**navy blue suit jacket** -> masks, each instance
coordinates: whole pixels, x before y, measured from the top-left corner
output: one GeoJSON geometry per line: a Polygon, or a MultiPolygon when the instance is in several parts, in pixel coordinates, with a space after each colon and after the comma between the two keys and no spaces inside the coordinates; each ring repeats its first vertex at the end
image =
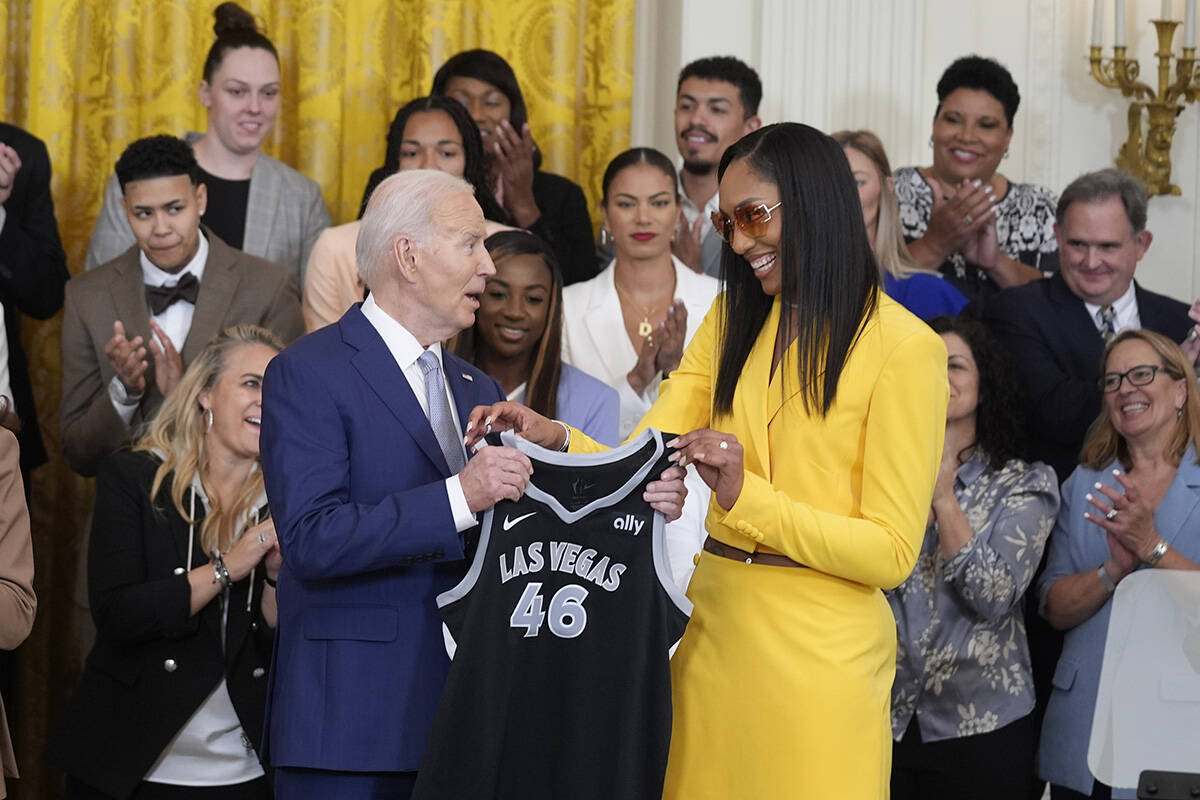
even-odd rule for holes
{"type": "MultiPolygon", "coordinates": [[[[299,340],[270,362],[264,381],[261,453],[268,496],[284,559],[278,582],[279,617],[262,755],[272,765],[342,771],[410,771],[418,768],[448,668],[435,596],[458,583],[467,566],[443,481],[451,475],[423,410],[382,338],[355,304],[339,321],[299,340]]],[[[499,384],[469,364],[444,351],[445,371],[462,424],[474,406],[505,399],[499,384]]]]}
{"type": "MultiPolygon", "coordinates": [[[[1059,272],[1050,277],[998,293],[983,306],[982,321],[999,337],[1011,354],[1022,377],[1029,404],[1029,432],[1032,457],[1053,466],[1061,484],[1077,466],[1079,453],[1089,427],[1099,414],[1102,394],[1098,386],[1105,343],[1082,301],[1072,293],[1059,272]]],[[[1180,343],[1191,326],[1187,304],[1143,289],[1135,283],[1135,295],[1141,327],[1164,335],[1180,343]]]]}

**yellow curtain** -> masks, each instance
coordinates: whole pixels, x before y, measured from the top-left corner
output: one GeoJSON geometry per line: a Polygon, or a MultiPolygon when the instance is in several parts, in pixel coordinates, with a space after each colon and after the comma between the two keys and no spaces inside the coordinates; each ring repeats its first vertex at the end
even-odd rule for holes
{"type": "MultiPolygon", "coordinates": [[[[255,15],[281,53],[284,106],[265,150],[320,183],[335,223],[354,218],[368,174],[383,161],[387,126],[402,103],[428,92],[436,68],[458,50],[479,47],[495,50],[512,63],[526,98],[534,136],[544,154],[544,167],[581,183],[596,217],[600,177],[609,159],[630,145],[634,0],[247,0],[241,4],[255,15]]],[[[205,129],[205,116],[196,94],[203,59],[211,42],[214,0],[9,0],[0,7],[0,51],[7,54],[0,80],[3,118],[45,140],[53,163],[53,191],[59,224],[72,273],[80,271],[105,181],[117,156],[131,140],[154,133],[205,129]]],[[[34,472],[33,503],[39,613],[33,634],[22,650],[17,748],[23,778],[14,787],[16,797],[58,797],[58,788],[40,759],[46,731],[79,672],[82,624],[70,600],[79,593],[82,532],[91,502],[90,483],[71,474],[58,456],[57,410],[61,383],[58,318],[44,323],[25,321],[24,336],[51,463],[34,472]]]]}

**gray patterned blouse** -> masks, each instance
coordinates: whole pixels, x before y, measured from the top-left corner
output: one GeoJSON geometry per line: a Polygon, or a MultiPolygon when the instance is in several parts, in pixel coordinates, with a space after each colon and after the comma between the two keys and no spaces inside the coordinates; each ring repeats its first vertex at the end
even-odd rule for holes
{"type": "Polygon", "coordinates": [[[892,693],[893,738],[899,741],[916,712],[922,742],[945,740],[993,731],[1028,714],[1035,705],[1023,613],[1024,596],[1036,570],[1059,505],[1058,484],[1053,470],[1044,464],[1010,460],[999,471],[988,468],[986,457],[978,451],[958,469],[954,492],[975,535],[948,561],[938,553],[938,531],[936,521],[927,530],[913,574],[901,586],[886,593],[898,625],[897,671],[892,693]]]}

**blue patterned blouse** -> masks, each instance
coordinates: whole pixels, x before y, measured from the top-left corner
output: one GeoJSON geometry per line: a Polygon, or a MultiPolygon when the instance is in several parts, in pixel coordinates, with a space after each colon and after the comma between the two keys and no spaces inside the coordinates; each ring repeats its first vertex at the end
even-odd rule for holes
{"type": "Polygon", "coordinates": [[[939,554],[937,522],[927,528],[914,572],[901,586],[886,593],[898,625],[897,671],[892,693],[893,738],[899,741],[916,712],[922,742],[945,740],[993,731],[1028,714],[1035,705],[1023,613],[1024,596],[1036,570],[1059,506],[1058,484],[1053,470],[1044,464],[1010,460],[998,471],[988,467],[986,457],[978,451],[958,469],[954,492],[975,535],[948,561],[939,554]]]}

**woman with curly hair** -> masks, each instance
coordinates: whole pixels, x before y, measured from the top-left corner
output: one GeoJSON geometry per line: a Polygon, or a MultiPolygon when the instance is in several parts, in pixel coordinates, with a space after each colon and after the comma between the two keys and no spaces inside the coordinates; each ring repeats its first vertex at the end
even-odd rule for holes
{"type": "Polygon", "coordinates": [[[950,390],[943,455],[923,544],[912,576],[887,595],[898,625],[897,673],[892,692],[893,757],[891,787],[892,799],[1021,798],[1032,779],[1036,730],[1031,713],[1035,702],[1023,616],[1024,596],[1036,570],[1059,505],[1056,475],[1049,466],[1022,461],[1022,409],[1012,364],[978,321],[940,316],[930,322],[947,347],[950,390]]]}

